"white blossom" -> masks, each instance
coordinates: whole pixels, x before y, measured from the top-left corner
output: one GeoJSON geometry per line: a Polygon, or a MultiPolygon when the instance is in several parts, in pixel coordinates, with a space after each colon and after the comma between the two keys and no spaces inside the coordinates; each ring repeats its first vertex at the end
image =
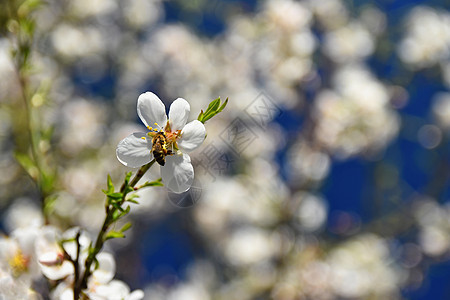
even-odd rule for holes
{"type": "Polygon", "coordinates": [[[190,106],[188,102],[180,97],[171,104],[168,119],[165,111],[165,107],[163,103],[154,93],[147,92],[139,95],[137,106],[137,111],[141,120],[150,131],[146,133],[137,132],[130,135],[118,143],[116,152],[118,160],[125,165],[131,167],[139,167],[150,162],[154,157],[153,145],[158,142],[157,138],[159,134],[163,134],[165,139],[160,146],[164,152],[162,161],[157,160],[161,167],[161,174],[164,185],[174,192],[179,193],[185,192],[191,187],[194,177],[194,172],[190,157],[187,153],[191,152],[197,148],[203,143],[206,133],[205,127],[200,121],[196,120],[186,124],[190,110],[190,106]]]}

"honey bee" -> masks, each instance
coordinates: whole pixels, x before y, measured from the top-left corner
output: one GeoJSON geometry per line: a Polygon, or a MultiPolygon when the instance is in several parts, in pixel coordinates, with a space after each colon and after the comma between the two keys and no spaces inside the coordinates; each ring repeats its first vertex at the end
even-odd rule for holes
{"type": "Polygon", "coordinates": [[[159,132],[153,137],[152,142],[152,153],[155,159],[161,166],[165,166],[165,156],[170,155],[172,154],[172,150],[169,150],[165,147],[167,147],[167,140],[166,136],[164,132],[159,132]]]}

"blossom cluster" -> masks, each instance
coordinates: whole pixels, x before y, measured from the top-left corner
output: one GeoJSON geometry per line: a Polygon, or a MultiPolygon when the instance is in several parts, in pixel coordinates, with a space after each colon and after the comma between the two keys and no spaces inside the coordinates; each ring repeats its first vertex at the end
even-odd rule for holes
{"type": "MultiPolygon", "coordinates": [[[[85,260],[88,254],[88,248],[91,243],[89,236],[79,228],[75,227],[62,232],[54,226],[42,224],[42,218],[37,210],[32,210],[26,215],[28,218],[24,223],[23,216],[18,216],[24,211],[23,207],[30,204],[27,202],[22,202],[21,206],[17,206],[8,211],[7,218],[9,227],[15,228],[9,235],[0,237],[0,294],[7,299],[41,299],[46,295],[52,299],[70,300],[74,299],[74,292],[73,287],[76,273],[82,274],[85,260]],[[45,280],[49,280],[52,287],[51,291],[46,287],[45,280]]],[[[127,284],[114,278],[116,270],[115,260],[112,254],[107,252],[102,252],[97,256],[98,264],[88,282],[87,287],[84,292],[89,299],[101,299],[136,300],[143,299],[144,295],[141,290],[131,291],[127,284]]]]}

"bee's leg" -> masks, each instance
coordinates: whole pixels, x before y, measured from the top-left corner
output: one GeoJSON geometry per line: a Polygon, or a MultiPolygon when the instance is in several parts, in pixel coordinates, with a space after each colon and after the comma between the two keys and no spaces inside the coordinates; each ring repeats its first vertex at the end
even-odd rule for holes
{"type": "Polygon", "coordinates": [[[174,155],[174,152],[171,150],[167,150],[166,156],[167,155],[174,155]]]}

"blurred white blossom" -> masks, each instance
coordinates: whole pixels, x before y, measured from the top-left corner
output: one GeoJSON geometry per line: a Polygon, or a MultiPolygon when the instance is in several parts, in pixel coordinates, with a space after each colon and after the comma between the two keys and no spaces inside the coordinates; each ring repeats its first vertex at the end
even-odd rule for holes
{"type": "Polygon", "coordinates": [[[334,78],[335,90],[324,90],[316,98],[314,116],[317,122],[315,130],[317,141],[339,158],[345,158],[369,150],[373,151],[382,150],[390,140],[396,136],[399,126],[399,120],[395,111],[389,107],[389,95],[386,87],[374,78],[366,68],[357,65],[344,67],[339,70],[334,78]]]}
{"type": "Polygon", "coordinates": [[[373,53],[375,45],[374,38],[368,29],[366,29],[364,25],[357,22],[354,22],[326,33],[324,43],[323,42],[324,51],[332,60],[338,63],[345,63],[362,60],[373,53]]]}
{"type": "Polygon", "coordinates": [[[42,226],[44,223],[43,217],[39,207],[30,199],[26,198],[20,198],[15,200],[13,204],[9,208],[4,219],[5,225],[7,229],[11,232],[15,229],[19,228],[34,227],[36,228],[42,226]]]}
{"type": "Polygon", "coordinates": [[[399,55],[402,60],[413,67],[418,68],[429,67],[441,61],[449,60],[450,56],[450,14],[446,11],[439,10],[426,6],[419,6],[412,9],[405,24],[406,30],[405,36],[401,41],[398,48],[399,55]]]}
{"type": "Polygon", "coordinates": [[[430,256],[439,256],[449,252],[450,246],[450,223],[449,221],[450,211],[449,205],[441,206],[432,199],[428,199],[424,199],[418,200],[414,207],[414,213],[420,228],[418,237],[418,241],[424,253],[430,256]]]}
{"type": "Polygon", "coordinates": [[[331,251],[327,259],[330,269],[331,274],[330,279],[331,286],[338,296],[342,297],[359,298],[370,295],[374,295],[381,298],[386,297],[397,297],[399,292],[399,287],[402,282],[402,275],[395,263],[390,257],[388,245],[385,240],[375,235],[367,234],[358,237],[345,243],[331,251]]]}
{"type": "Polygon", "coordinates": [[[448,131],[450,128],[450,93],[439,93],[434,96],[432,104],[432,112],[438,123],[444,129],[448,131]]]}

